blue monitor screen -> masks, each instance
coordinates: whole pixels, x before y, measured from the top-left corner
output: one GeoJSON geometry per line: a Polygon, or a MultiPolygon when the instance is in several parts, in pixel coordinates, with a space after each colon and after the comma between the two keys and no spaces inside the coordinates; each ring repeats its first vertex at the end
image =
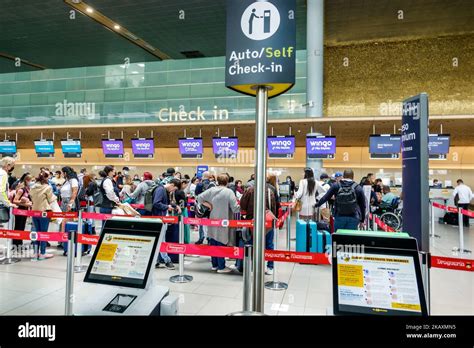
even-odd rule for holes
{"type": "Polygon", "coordinates": [[[0,141],[0,154],[5,155],[13,155],[17,153],[16,141],[4,140],[5,141],[0,141]]]}
{"type": "Polygon", "coordinates": [[[432,155],[445,155],[449,153],[450,143],[450,135],[432,134],[430,135],[429,136],[429,154],[432,155]]]}
{"type": "Polygon", "coordinates": [[[371,135],[370,137],[369,152],[372,154],[396,154],[400,153],[401,149],[401,135],[371,135]]]}
{"type": "Polygon", "coordinates": [[[61,143],[62,151],[65,157],[71,157],[80,158],[81,156],[82,151],[81,142],[79,139],[74,139],[72,140],[62,140],[61,143]]]}

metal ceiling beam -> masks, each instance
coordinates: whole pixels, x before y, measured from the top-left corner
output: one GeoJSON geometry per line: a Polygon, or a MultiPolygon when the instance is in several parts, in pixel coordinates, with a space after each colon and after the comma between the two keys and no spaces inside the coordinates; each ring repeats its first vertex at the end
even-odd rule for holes
{"type": "Polygon", "coordinates": [[[4,52],[0,52],[0,57],[1,57],[14,61],[18,58],[22,59],[21,60],[21,63],[35,68],[43,70],[48,69],[45,66],[25,60],[20,57],[12,55],[9,54],[4,52]]]}
{"type": "Polygon", "coordinates": [[[143,49],[162,60],[171,59],[171,57],[157,48],[156,48],[124,27],[119,24],[95,9],[91,6],[81,0],[64,0],[65,3],[82,14],[92,19],[114,33],[126,39],[132,43],[143,49]]]}

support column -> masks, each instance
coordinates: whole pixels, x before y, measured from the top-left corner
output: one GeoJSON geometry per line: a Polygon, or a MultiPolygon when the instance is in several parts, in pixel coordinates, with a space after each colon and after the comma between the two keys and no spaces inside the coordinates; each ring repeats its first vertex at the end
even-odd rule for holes
{"type": "MultiPolygon", "coordinates": [[[[323,84],[324,62],[323,58],[324,42],[324,0],[307,0],[307,118],[317,118],[323,116],[323,100],[324,88],[323,84]]],[[[307,159],[306,166],[314,169],[315,176],[319,177],[322,166],[322,160],[314,159],[307,159]]],[[[312,136],[320,133],[311,133],[312,136]]]]}

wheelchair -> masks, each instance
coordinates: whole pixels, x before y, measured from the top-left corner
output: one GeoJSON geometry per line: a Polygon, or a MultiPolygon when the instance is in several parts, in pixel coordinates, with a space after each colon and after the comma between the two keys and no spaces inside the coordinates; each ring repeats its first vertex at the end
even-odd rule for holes
{"type": "Polygon", "coordinates": [[[390,205],[380,206],[378,208],[375,212],[375,214],[380,216],[380,220],[388,226],[392,228],[396,231],[400,231],[402,227],[402,209],[399,208],[400,202],[400,197],[395,197],[390,205]]]}

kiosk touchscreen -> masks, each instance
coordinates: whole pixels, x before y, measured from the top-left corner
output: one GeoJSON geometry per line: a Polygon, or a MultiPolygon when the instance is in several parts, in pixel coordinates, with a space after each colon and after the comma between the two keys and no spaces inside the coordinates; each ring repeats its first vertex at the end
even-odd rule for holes
{"type": "Polygon", "coordinates": [[[106,221],[86,274],[83,286],[77,297],[74,312],[80,315],[166,315],[177,314],[177,297],[169,296],[169,288],[153,283],[154,265],[156,261],[161,243],[164,238],[167,226],[157,219],[115,217],[106,221]]]}
{"type": "Polygon", "coordinates": [[[334,234],[334,250],[332,258],[333,276],[333,309],[335,315],[387,315],[419,316],[427,315],[427,309],[421,273],[420,262],[416,240],[403,233],[348,231],[341,230],[334,234]],[[358,250],[354,250],[354,246],[359,246],[358,250]]]}

